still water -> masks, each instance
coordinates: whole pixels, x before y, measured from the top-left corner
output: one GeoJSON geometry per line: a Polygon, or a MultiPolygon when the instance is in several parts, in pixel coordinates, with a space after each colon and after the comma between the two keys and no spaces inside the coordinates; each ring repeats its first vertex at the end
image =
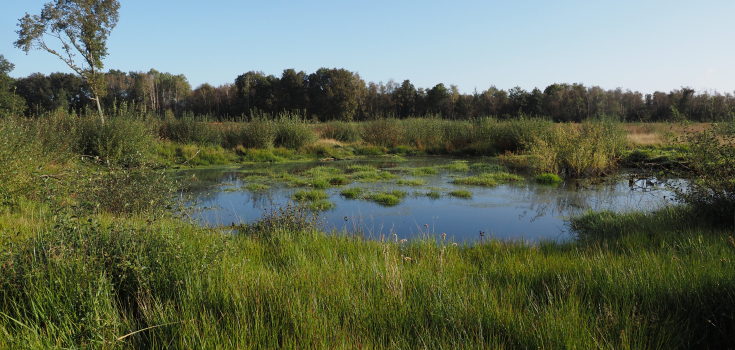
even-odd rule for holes
{"type": "MultiPolygon", "coordinates": [[[[451,182],[454,178],[473,175],[473,171],[457,172],[438,170],[437,174],[417,177],[411,175],[404,169],[431,166],[436,167],[456,161],[448,158],[421,158],[402,161],[371,160],[336,162],[318,162],[274,165],[262,164],[200,169],[180,170],[175,175],[192,184],[190,195],[196,199],[192,202],[197,210],[192,216],[202,224],[211,226],[250,222],[259,219],[265,208],[288,204],[295,192],[305,188],[261,177],[257,182],[269,185],[267,190],[250,191],[246,187],[254,173],[282,173],[299,174],[317,166],[330,166],[344,169],[351,165],[368,164],[396,174],[405,180],[421,178],[424,184],[420,186],[398,185],[396,179],[378,182],[361,183],[357,182],[323,189],[336,207],[321,213],[325,228],[355,232],[378,238],[395,234],[401,239],[425,235],[439,236],[443,233],[456,242],[479,240],[480,232],[487,238],[537,240],[541,239],[564,240],[571,238],[567,218],[589,210],[651,210],[671,202],[671,194],[655,178],[645,178],[631,170],[624,170],[614,176],[596,179],[566,180],[558,186],[539,185],[527,176],[526,180],[490,187],[456,185],[451,182]],[[363,200],[347,199],[340,195],[341,190],[357,186],[364,188],[368,191],[380,191],[398,189],[408,192],[408,196],[398,205],[388,206],[363,200]],[[447,193],[458,188],[472,192],[472,198],[467,199],[452,197],[447,193]],[[442,194],[438,199],[426,195],[430,191],[442,194]]],[[[493,159],[470,159],[469,164],[487,163],[494,164],[493,159]]]]}

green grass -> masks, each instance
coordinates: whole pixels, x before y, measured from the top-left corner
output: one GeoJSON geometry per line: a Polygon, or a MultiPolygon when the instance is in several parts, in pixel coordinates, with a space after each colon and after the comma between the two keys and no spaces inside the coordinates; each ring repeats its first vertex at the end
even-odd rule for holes
{"type": "Polygon", "coordinates": [[[410,173],[413,176],[420,176],[433,175],[437,174],[437,170],[435,168],[431,167],[419,167],[421,168],[416,168],[411,170],[410,173]]]}
{"type": "Polygon", "coordinates": [[[365,189],[358,187],[351,187],[353,188],[348,188],[341,191],[340,194],[344,197],[350,199],[356,199],[360,198],[365,191],[365,189]]]}
{"type": "Polygon", "coordinates": [[[492,187],[496,186],[500,183],[516,182],[523,181],[523,177],[518,175],[501,172],[495,173],[485,173],[477,176],[473,176],[461,178],[456,178],[452,180],[452,183],[457,184],[470,185],[474,185],[488,187],[492,187]]]}
{"type": "Polygon", "coordinates": [[[471,198],[473,197],[473,193],[469,191],[465,190],[453,190],[448,193],[449,195],[460,198],[471,198]]]}
{"type": "Polygon", "coordinates": [[[420,186],[422,186],[424,183],[423,179],[410,179],[408,180],[400,179],[395,183],[398,185],[420,186]]]}
{"type": "Polygon", "coordinates": [[[557,175],[555,174],[547,173],[543,173],[535,176],[534,179],[537,183],[548,185],[557,185],[562,183],[563,179],[557,175]]]}
{"type": "Polygon", "coordinates": [[[393,206],[397,205],[408,195],[407,192],[400,190],[391,190],[387,191],[369,192],[362,194],[361,198],[370,201],[386,206],[393,206]]]}
{"type": "Polygon", "coordinates": [[[90,222],[62,216],[31,232],[24,231],[0,258],[7,268],[0,270],[0,333],[0,348],[269,348],[316,347],[367,348],[483,348],[726,348],[735,343],[735,278],[732,273],[735,251],[730,232],[706,227],[676,209],[652,214],[591,213],[574,221],[582,240],[568,243],[543,242],[531,243],[491,240],[472,246],[427,238],[404,242],[392,240],[365,240],[348,235],[324,233],[296,217],[282,217],[239,234],[227,235],[170,220],[153,221],[107,218],[90,222]]]}
{"type": "Polygon", "coordinates": [[[329,195],[323,191],[319,190],[299,190],[292,195],[292,199],[299,201],[318,201],[323,200],[329,198],[329,195]]]}
{"type": "Polygon", "coordinates": [[[349,175],[353,180],[360,182],[372,182],[392,180],[398,178],[398,175],[394,174],[390,172],[373,169],[374,170],[362,171],[358,171],[354,172],[349,175]]]}
{"type": "Polygon", "coordinates": [[[440,169],[445,170],[452,172],[465,172],[469,171],[470,168],[467,161],[455,161],[449,164],[437,167],[440,169]]]}
{"type": "Polygon", "coordinates": [[[245,187],[247,190],[255,192],[259,191],[263,191],[268,189],[271,187],[269,186],[264,184],[258,183],[248,183],[245,187]]]}
{"type": "Polygon", "coordinates": [[[321,200],[312,201],[308,202],[307,206],[310,210],[315,211],[328,211],[333,210],[336,206],[334,202],[324,199],[319,199],[321,200]]]}

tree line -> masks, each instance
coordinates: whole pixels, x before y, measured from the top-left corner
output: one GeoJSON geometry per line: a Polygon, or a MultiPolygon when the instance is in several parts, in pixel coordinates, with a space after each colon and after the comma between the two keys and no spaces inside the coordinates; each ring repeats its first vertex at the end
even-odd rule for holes
{"type": "MultiPolygon", "coordinates": [[[[232,84],[214,86],[205,83],[193,89],[184,74],[163,73],[152,69],[148,72],[125,72],[114,70],[104,73],[106,91],[101,94],[100,102],[105,110],[126,109],[145,114],[168,115],[207,115],[214,119],[229,120],[249,115],[253,112],[276,114],[283,111],[296,112],[311,119],[351,121],[358,121],[381,117],[405,118],[409,117],[440,116],[446,119],[464,120],[485,116],[512,118],[522,115],[544,117],[563,122],[579,122],[589,118],[604,115],[618,117],[626,121],[656,122],[686,119],[700,122],[732,120],[735,109],[735,97],[732,93],[700,92],[685,87],[667,92],[642,93],[619,88],[610,90],[579,84],[552,84],[542,90],[538,88],[528,91],[518,87],[505,90],[492,86],[485,91],[461,94],[455,85],[438,84],[430,88],[415,87],[408,79],[400,83],[390,80],[386,83],[365,82],[358,73],[336,68],[322,68],[311,74],[291,69],[284,70],[280,77],[252,71],[239,75],[232,84]]],[[[84,80],[75,74],[55,73],[48,75],[35,73],[23,78],[14,79],[8,75],[14,66],[0,56],[0,115],[14,112],[32,116],[60,109],[79,112],[96,107],[90,99],[92,93],[84,80]]]]}

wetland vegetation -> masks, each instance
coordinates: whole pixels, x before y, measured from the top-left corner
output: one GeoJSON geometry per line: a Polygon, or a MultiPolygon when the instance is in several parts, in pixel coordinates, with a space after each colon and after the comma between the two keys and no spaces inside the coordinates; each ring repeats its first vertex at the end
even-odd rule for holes
{"type": "MultiPolygon", "coordinates": [[[[715,130],[681,135],[683,141],[666,147],[631,150],[629,125],[603,121],[574,125],[534,120],[455,122],[433,119],[425,121],[429,132],[402,137],[396,144],[327,140],[319,133],[328,126],[289,119],[255,120],[261,126],[188,121],[191,133],[209,134],[210,142],[167,138],[170,122],[111,115],[106,126],[91,118],[61,113],[37,119],[5,118],[0,127],[0,178],[1,198],[0,347],[158,348],[167,347],[295,347],[300,345],[385,348],[404,347],[476,347],[515,348],[538,347],[724,348],[735,344],[735,278],[731,272],[735,257],[730,181],[733,161],[728,135],[715,130]],[[413,196],[470,198],[486,186],[536,182],[553,185],[558,179],[607,173],[626,160],[633,164],[651,163],[649,171],[679,168],[659,165],[680,162],[697,171],[677,173],[697,183],[688,190],[672,189],[682,204],[663,207],[652,212],[586,212],[569,220],[570,240],[505,240],[461,241],[418,224],[419,236],[404,240],[388,231],[371,239],[354,230],[332,232],[322,224],[319,213],[334,207],[327,190],[348,199],[394,205],[413,196]],[[165,167],[262,161],[276,169],[255,167],[243,174],[245,191],[261,192],[278,183],[296,187],[293,205],[267,207],[258,220],[223,228],[201,226],[191,221],[191,212],[177,200],[181,185],[165,167]],[[433,165],[407,166],[402,158],[426,154],[503,156],[496,163],[467,158],[433,165]],[[279,130],[283,123],[302,123],[261,143],[265,148],[249,148],[232,142],[252,128],[279,130]],[[327,159],[325,164],[296,171],[277,171],[279,162],[327,159]],[[448,191],[426,186],[438,175],[472,186],[448,191]],[[342,162],[359,157],[367,147],[391,166],[342,162]],[[580,152],[564,147],[564,134],[592,138],[580,152]],[[676,153],[664,163],[640,155],[658,148],[676,153]],[[456,144],[450,130],[486,135],[456,144]],[[558,143],[557,153],[541,152],[535,142],[558,143]],[[287,139],[298,132],[308,133],[305,144],[287,139]],[[401,188],[379,190],[383,183],[401,188]],[[433,134],[434,141],[415,141],[433,134]]],[[[375,128],[383,122],[349,124],[356,129],[375,128]]]]}

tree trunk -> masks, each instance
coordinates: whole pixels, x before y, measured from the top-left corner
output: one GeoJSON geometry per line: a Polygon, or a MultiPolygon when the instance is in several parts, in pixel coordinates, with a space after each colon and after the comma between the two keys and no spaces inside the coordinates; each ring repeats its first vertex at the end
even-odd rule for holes
{"type": "Polygon", "coordinates": [[[102,123],[103,125],[105,124],[105,120],[102,109],[100,104],[99,97],[97,94],[93,94],[95,95],[94,101],[95,99],[98,108],[98,112],[102,123]]]}

